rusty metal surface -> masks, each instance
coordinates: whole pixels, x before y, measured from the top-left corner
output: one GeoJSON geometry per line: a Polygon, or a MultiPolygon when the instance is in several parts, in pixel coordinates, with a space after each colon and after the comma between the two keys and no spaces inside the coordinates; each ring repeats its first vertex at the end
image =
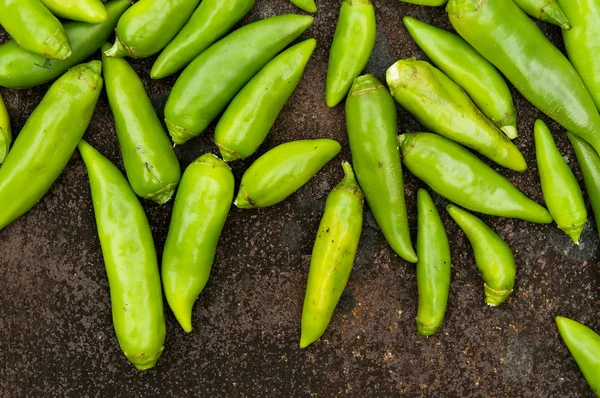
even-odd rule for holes
{"type": "MultiPolygon", "coordinates": [[[[261,152],[292,139],[328,137],[341,141],[343,152],[295,195],[276,207],[257,211],[233,209],[224,230],[210,280],[194,310],[192,334],[184,334],[166,307],[167,335],[165,350],[155,370],[137,373],[121,353],[112,327],[108,287],[95,225],[85,167],[77,153],[50,192],[28,214],[0,232],[0,396],[207,396],[230,397],[336,396],[525,397],[589,397],[593,396],[558,335],[553,321],[554,315],[570,316],[600,331],[598,239],[591,216],[578,248],[553,225],[543,226],[515,220],[484,218],[508,241],[516,256],[518,271],[516,290],[506,304],[494,310],[483,305],[483,288],[466,237],[443,211],[442,215],[450,237],[453,257],[452,287],[446,322],[438,335],[428,338],[417,336],[414,324],[417,300],[415,267],[399,259],[388,246],[368,211],[353,274],[326,334],[320,341],[304,350],[298,349],[300,316],[312,244],[328,191],[343,176],[339,161],[350,158],[343,107],[327,110],[324,99],[327,58],[337,19],[338,1],[321,0],[314,25],[303,37],[315,37],[319,43],[300,86],[282,112],[261,152]]],[[[378,22],[378,42],[367,70],[383,80],[385,69],[396,59],[423,56],[402,25],[402,16],[407,15],[450,29],[445,10],[402,4],[395,0],[380,0],[375,3],[378,22]]],[[[514,91],[521,137],[517,141],[531,168],[524,174],[500,171],[537,202],[543,201],[536,168],[532,134],[534,119],[544,116],[514,91]]],[[[86,138],[122,169],[113,121],[105,94],[102,95],[86,138]]],[[[14,129],[17,133],[46,90],[47,86],[21,91],[0,89],[9,109],[14,129]]],[[[154,58],[134,61],[160,117],[174,78],[153,82],[148,75],[154,58]]],[[[166,236],[172,203],[161,207],[144,202],[160,257],[166,236]]],[[[183,167],[207,151],[216,152],[211,129],[202,136],[176,149],[183,167]]],[[[298,11],[286,0],[259,0],[245,23],[276,14],[298,11]]],[[[406,172],[407,199],[413,236],[416,232],[416,190],[423,185],[406,172]]],[[[562,152],[580,177],[569,142],[557,124],[549,123],[562,152]]],[[[399,123],[401,132],[422,130],[413,117],[399,109],[399,123]]],[[[553,42],[562,48],[559,28],[540,24],[553,42]]],[[[233,164],[237,182],[252,160],[233,164]]],[[[441,211],[447,201],[433,196],[441,211]]],[[[0,42],[9,38],[2,30],[0,42]]]]}

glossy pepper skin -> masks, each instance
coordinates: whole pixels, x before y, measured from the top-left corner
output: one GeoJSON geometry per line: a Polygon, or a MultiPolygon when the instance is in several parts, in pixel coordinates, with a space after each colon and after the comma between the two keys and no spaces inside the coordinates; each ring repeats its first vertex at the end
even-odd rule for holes
{"type": "Polygon", "coordinates": [[[0,23],[10,35],[23,49],[50,59],[65,59],[71,55],[71,48],[68,36],[59,20],[38,0],[0,0],[0,23]]]}
{"type": "Polygon", "coordinates": [[[450,215],[465,233],[472,246],[476,263],[484,281],[485,301],[489,306],[495,307],[503,303],[513,291],[516,274],[516,267],[513,255],[509,246],[490,228],[480,219],[454,205],[448,205],[447,210],[450,215]]]}
{"type": "Polygon", "coordinates": [[[186,169],[176,196],[169,232],[166,240],[162,263],[162,281],[167,301],[181,326],[187,333],[192,330],[191,316],[193,304],[204,288],[209,278],[220,235],[226,220],[233,199],[235,182],[232,172],[227,164],[212,154],[205,154],[197,159],[186,169]]]}
{"type": "Polygon", "coordinates": [[[291,0],[292,3],[296,6],[304,11],[311,13],[315,13],[317,11],[317,7],[314,0],[291,0]]]}
{"type": "Polygon", "coordinates": [[[556,0],[513,0],[521,9],[531,16],[542,21],[550,23],[559,26],[563,29],[567,30],[572,28],[569,22],[556,0]]]}
{"type": "Polygon", "coordinates": [[[411,241],[409,225],[405,202],[404,185],[401,160],[398,148],[397,134],[398,130],[396,106],[392,97],[385,87],[373,75],[364,75],[355,79],[346,101],[346,124],[355,172],[370,208],[387,241],[396,253],[407,261],[414,263],[418,260],[411,241]]]}
{"type": "Polygon", "coordinates": [[[558,316],[556,322],[560,335],[576,362],[595,395],[600,398],[600,336],[592,330],[580,323],[564,317],[558,316]]]}
{"type": "MultiPolygon", "coordinates": [[[[169,200],[175,192],[178,183],[181,177],[181,171],[179,163],[167,134],[163,128],[143,85],[142,81],[126,60],[118,58],[113,58],[103,55],[104,75],[109,102],[115,121],[116,130],[127,177],[135,193],[140,197],[154,201],[159,204],[163,204],[169,200]]],[[[111,45],[106,43],[103,49],[107,48],[111,45]]]]}
{"type": "Polygon", "coordinates": [[[115,44],[104,53],[110,57],[121,57],[144,58],[154,55],[164,48],[175,36],[189,18],[198,5],[200,0],[140,0],[124,13],[117,25],[115,33],[115,44]]]}
{"type": "Polygon", "coordinates": [[[304,32],[313,22],[313,17],[290,14],[267,18],[247,25],[233,32],[202,53],[182,72],[169,95],[164,111],[166,124],[175,144],[181,144],[201,134],[252,77],[284,48],[304,32]]]}
{"type": "Polygon", "coordinates": [[[159,271],[153,239],[146,215],[137,197],[118,168],[91,146],[82,140],[78,147],[88,172],[96,223],[110,288],[113,323],[120,346],[125,355],[139,371],[153,368],[162,353],[166,333],[159,271]]]}
{"type": "Polygon", "coordinates": [[[439,330],[445,315],[449,294],[451,274],[451,256],[449,244],[445,228],[435,205],[427,191],[419,188],[417,195],[418,223],[417,252],[419,259],[417,266],[418,300],[418,309],[416,323],[418,333],[424,336],[429,336],[434,334],[439,330]]]}
{"type": "Polygon", "coordinates": [[[310,39],[289,48],[270,61],[236,96],[230,104],[217,125],[214,138],[224,160],[228,162],[249,157],[256,152],[266,138],[281,110],[298,85],[302,77],[306,66],[316,46],[316,40],[310,39]]]}
{"type": "Polygon", "coordinates": [[[4,161],[9,152],[12,141],[12,137],[10,121],[8,113],[2,97],[0,95],[0,166],[4,161]]]}
{"type": "Polygon", "coordinates": [[[255,0],[203,0],[183,27],[175,37],[163,50],[155,62],[150,73],[152,79],[160,79],[173,74],[187,66],[196,57],[233,28],[250,10],[255,5],[255,0]]]}
{"type": "Polygon", "coordinates": [[[234,204],[239,208],[260,208],[272,206],[284,200],[305,184],[323,167],[340,152],[341,148],[339,142],[329,139],[316,139],[314,140],[303,140],[284,143],[272,149],[263,155],[252,164],[243,175],[240,188],[234,204]]]}
{"type": "Polygon", "coordinates": [[[301,328],[300,348],[305,348],[320,338],[326,330],[335,309],[350,276],[362,230],[364,197],[354,175],[351,165],[347,162],[343,162],[342,166],[345,173],[344,179],[332,190],[327,199],[323,216],[320,223],[312,254],[302,315],[301,328]]]}
{"type": "Polygon", "coordinates": [[[376,22],[374,8],[370,0],[343,0],[330,52],[326,85],[326,102],[328,107],[332,108],[341,102],[351,88],[354,78],[358,77],[366,66],[374,47],[376,36],[376,22]]]}
{"type": "Polygon", "coordinates": [[[510,90],[504,78],[493,65],[483,57],[460,36],[420,21],[414,18],[406,16],[403,20],[407,29],[414,40],[427,56],[439,69],[461,87],[482,112],[488,118],[511,139],[515,139],[518,135],[516,123],[517,119],[512,97],[510,90]]]}
{"type": "Polygon", "coordinates": [[[553,220],[549,212],[543,207],[525,196],[506,179],[488,166],[476,156],[460,145],[436,134],[428,133],[412,133],[399,136],[400,148],[404,165],[416,176],[438,193],[453,202],[470,210],[489,215],[511,218],[517,218],[536,223],[550,224],[553,220]]]}
{"type": "Polygon", "coordinates": [[[105,4],[108,14],[108,19],[104,22],[96,24],[90,24],[82,22],[66,22],[64,26],[67,33],[71,39],[72,55],[64,60],[46,60],[43,56],[34,54],[22,49],[16,42],[12,40],[0,45],[0,86],[21,89],[33,87],[47,83],[60,76],[70,68],[86,59],[102,46],[112,33],[120,17],[131,4],[131,0],[113,0],[105,4]]]}
{"type": "Polygon", "coordinates": [[[534,130],[537,163],[540,176],[542,190],[547,207],[558,226],[562,230],[578,245],[580,236],[587,221],[587,210],[580,187],[573,173],[556,146],[551,133],[546,124],[541,120],[536,120],[534,130]]]}
{"type": "Polygon", "coordinates": [[[387,70],[386,79],[392,95],[398,103],[410,112],[427,128],[454,141],[471,148],[504,167],[521,172],[527,170],[527,165],[520,151],[494,124],[481,113],[461,88],[448,77],[425,61],[419,61],[415,59],[399,60],[387,70]]]}
{"type": "Polygon", "coordinates": [[[100,23],[106,21],[108,18],[108,13],[102,1],[98,0],[41,0],[42,3],[55,15],[61,18],[89,23],[100,23]]]}
{"type": "Polygon", "coordinates": [[[40,103],[32,113],[16,139],[13,146],[0,170],[0,230],[32,208],[48,191],[66,166],[89,124],[102,88],[101,61],[93,61],[73,68],[66,73],[52,85],[40,103]]]}
{"type": "Polygon", "coordinates": [[[511,0],[450,0],[447,9],[451,23],[459,34],[481,54],[499,69],[510,82],[534,105],[569,131],[579,135],[600,151],[600,116],[580,77],[567,59],[547,38],[531,19],[511,0]]]}

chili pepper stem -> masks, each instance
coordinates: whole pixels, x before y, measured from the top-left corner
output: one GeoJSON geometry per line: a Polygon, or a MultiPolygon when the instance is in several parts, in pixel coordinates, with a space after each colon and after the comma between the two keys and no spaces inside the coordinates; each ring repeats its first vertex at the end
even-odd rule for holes
{"type": "Polygon", "coordinates": [[[344,160],[341,164],[345,175],[342,181],[338,184],[337,189],[344,189],[352,193],[359,193],[362,197],[362,192],[359,187],[355,174],[352,167],[350,163],[344,160]]]}
{"type": "Polygon", "coordinates": [[[132,55],[130,50],[122,41],[117,33],[115,35],[115,42],[113,46],[108,50],[103,53],[108,57],[123,57],[130,56],[132,55]]]}
{"type": "Polygon", "coordinates": [[[191,134],[187,128],[181,127],[174,124],[165,119],[168,131],[173,140],[174,144],[179,145],[183,144],[190,139],[195,137],[195,135],[191,134]]]}
{"type": "Polygon", "coordinates": [[[221,144],[217,144],[218,147],[222,157],[225,162],[231,162],[236,160],[243,159],[237,152],[230,150],[226,148],[222,145],[221,144]]]}
{"type": "Polygon", "coordinates": [[[484,283],[485,298],[485,302],[488,306],[492,307],[496,307],[505,302],[508,297],[514,290],[497,290],[493,289],[486,284],[488,283],[484,283]]]}
{"type": "Polygon", "coordinates": [[[177,185],[172,183],[168,185],[160,190],[152,194],[147,195],[145,199],[151,200],[155,202],[160,205],[164,204],[170,200],[175,192],[177,185]]]}
{"type": "Polygon", "coordinates": [[[234,205],[241,209],[251,209],[255,208],[254,201],[250,198],[249,198],[246,190],[244,186],[242,185],[241,184],[240,190],[236,199],[234,202],[234,205]]]}
{"type": "Polygon", "coordinates": [[[500,128],[507,137],[512,140],[518,138],[518,131],[516,125],[512,125],[508,126],[504,126],[500,128]]]}

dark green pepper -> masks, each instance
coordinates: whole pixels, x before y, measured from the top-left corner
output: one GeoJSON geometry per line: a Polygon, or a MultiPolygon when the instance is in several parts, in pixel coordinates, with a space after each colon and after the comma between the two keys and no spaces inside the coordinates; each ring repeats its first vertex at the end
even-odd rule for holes
{"type": "Polygon", "coordinates": [[[12,141],[12,137],[10,121],[8,113],[2,97],[0,95],[0,165],[3,163],[10,150],[10,146],[12,141]]]}

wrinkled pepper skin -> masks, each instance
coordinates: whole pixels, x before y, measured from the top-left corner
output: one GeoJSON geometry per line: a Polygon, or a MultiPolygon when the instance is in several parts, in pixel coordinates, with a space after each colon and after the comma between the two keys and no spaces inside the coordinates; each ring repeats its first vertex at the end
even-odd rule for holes
{"type": "Polygon", "coordinates": [[[316,139],[314,140],[303,140],[284,143],[270,150],[255,161],[247,170],[243,176],[238,194],[234,203],[239,208],[262,208],[272,206],[284,200],[304,185],[333,158],[340,152],[341,146],[337,141],[329,139],[316,139]]]}
{"type": "Polygon", "coordinates": [[[472,246],[476,263],[484,281],[485,301],[489,306],[495,307],[503,303],[513,291],[516,274],[516,266],[512,252],[508,244],[481,220],[475,216],[453,205],[448,205],[446,210],[464,232],[472,246]]]}
{"type": "Polygon", "coordinates": [[[102,1],[98,0],[41,0],[42,3],[55,15],[61,18],[89,23],[100,23],[106,21],[108,18],[108,13],[102,1]]]}
{"type": "Polygon", "coordinates": [[[301,328],[300,348],[304,348],[316,341],[323,335],[329,324],[334,311],[344,290],[350,275],[354,261],[362,230],[363,220],[363,207],[364,197],[354,175],[351,165],[347,162],[343,162],[342,166],[345,173],[344,179],[332,190],[327,199],[323,216],[320,223],[312,254],[302,315],[301,328]]]}
{"type": "Polygon", "coordinates": [[[592,330],[580,323],[564,317],[558,316],[556,322],[560,335],[587,381],[595,395],[600,398],[600,336],[592,330]]]}
{"type": "Polygon", "coordinates": [[[537,163],[545,202],[547,207],[559,228],[571,238],[575,244],[579,244],[579,239],[587,220],[587,210],[580,187],[573,173],[556,146],[550,130],[542,120],[535,121],[534,133],[537,163]]]}
{"type": "Polygon", "coordinates": [[[313,24],[313,17],[289,14],[267,18],[247,25],[233,32],[202,53],[182,72],[169,95],[164,111],[167,127],[175,144],[181,144],[201,134],[252,77],[284,48],[313,24]]]}
{"type": "Polygon", "coordinates": [[[446,310],[449,294],[451,274],[451,254],[448,240],[444,225],[433,201],[427,191],[419,188],[417,195],[418,223],[417,252],[419,259],[417,264],[418,308],[416,323],[418,333],[424,336],[434,335],[442,325],[446,310]]]}
{"type": "MultiPolygon", "coordinates": [[[[154,201],[159,204],[163,204],[171,198],[175,191],[181,176],[181,169],[170,140],[161,123],[146,92],[142,82],[134,70],[125,59],[109,57],[103,55],[104,75],[109,102],[115,121],[116,130],[127,177],[135,193],[142,198],[154,201]]],[[[110,44],[106,43],[103,49],[109,48],[110,44]]]]}
{"type": "Polygon", "coordinates": [[[250,10],[255,5],[255,0],[203,0],[183,27],[175,37],[163,50],[153,65],[150,75],[154,79],[159,79],[172,75],[185,67],[201,53],[232,29],[250,10]]]}
{"type": "Polygon", "coordinates": [[[542,21],[556,25],[565,30],[571,29],[571,25],[556,0],[513,0],[521,9],[531,16],[542,21]]]}
{"type": "Polygon", "coordinates": [[[502,166],[517,171],[522,172],[527,169],[527,165],[520,151],[494,124],[481,113],[461,88],[448,77],[425,61],[419,61],[415,59],[399,60],[387,70],[386,79],[392,95],[399,104],[410,112],[427,128],[456,142],[475,150],[502,166]]]}
{"type": "Polygon", "coordinates": [[[235,183],[233,175],[228,165],[212,154],[205,154],[197,159],[186,169],[176,196],[168,235],[166,240],[162,263],[162,280],[166,298],[181,327],[188,333],[192,331],[192,310],[194,302],[203,290],[209,278],[219,239],[234,196],[235,183]]]}
{"type": "Polygon", "coordinates": [[[281,53],[267,64],[236,96],[226,110],[216,127],[214,138],[224,160],[228,162],[249,157],[255,153],[266,138],[283,107],[298,85],[303,75],[306,66],[316,46],[316,40],[310,39],[294,46],[281,53]]]}
{"type": "Polygon", "coordinates": [[[381,230],[389,244],[398,255],[409,262],[416,263],[418,259],[412,245],[405,201],[404,184],[401,160],[398,148],[397,134],[398,130],[396,106],[392,97],[385,87],[373,75],[365,75],[355,79],[346,102],[346,119],[347,129],[355,172],[370,208],[381,230]]]}
{"type": "Polygon", "coordinates": [[[140,0],[125,12],[118,22],[115,32],[116,37],[113,47],[104,52],[108,57],[121,57],[144,58],[154,55],[164,48],[175,36],[186,22],[199,4],[200,0],[140,0]]]}
{"type": "Polygon", "coordinates": [[[400,148],[404,165],[417,177],[424,182],[436,192],[457,204],[470,210],[489,215],[511,218],[517,218],[536,223],[550,224],[553,220],[549,212],[542,206],[528,198],[502,176],[488,166],[476,156],[460,145],[436,134],[428,133],[411,133],[399,136],[400,148]]]}
{"type": "Polygon", "coordinates": [[[511,139],[515,139],[518,135],[516,122],[517,122],[516,112],[510,90],[504,78],[493,65],[484,58],[460,36],[420,21],[414,18],[406,16],[403,20],[406,27],[413,39],[433,63],[464,90],[481,111],[488,118],[511,139]]]}
{"type": "Polygon", "coordinates": [[[481,54],[499,69],[510,82],[535,106],[566,129],[580,136],[600,152],[600,116],[591,97],[579,76],[569,61],[547,38],[531,19],[511,0],[450,0],[447,9],[451,23],[459,34],[481,54]]]}
{"type": "Polygon", "coordinates": [[[305,12],[314,13],[317,11],[317,7],[314,0],[291,0],[292,3],[299,8],[305,12]]]}
{"type": "Polygon", "coordinates": [[[367,64],[375,44],[376,34],[376,22],[374,8],[370,0],[343,0],[329,57],[326,85],[326,102],[328,107],[333,108],[341,102],[351,88],[354,79],[359,76],[367,64]]]}
{"type": "Polygon", "coordinates": [[[10,146],[12,142],[12,137],[10,121],[8,113],[4,101],[0,95],[0,165],[3,163],[10,150],[10,146]]]}
{"type": "Polygon", "coordinates": [[[0,170],[0,230],[32,208],[49,190],[66,166],[88,126],[92,116],[102,88],[101,61],[93,61],[73,68],[66,73],[52,85],[40,103],[32,113],[16,139],[13,146],[0,170]]]}
{"type": "Polygon", "coordinates": [[[0,86],[15,89],[23,89],[37,86],[47,83],[60,76],[70,68],[86,59],[102,46],[112,33],[120,17],[131,4],[131,0],[113,0],[105,4],[108,14],[108,19],[104,22],[97,24],[90,24],[82,22],[66,22],[64,26],[67,33],[71,39],[72,55],[64,60],[47,60],[42,56],[34,54],[22,49],[16,42],[12,40],[0,45],[0,86]]]}
{"type": "Polygon", "coordinates": [[[446,4],[448,0],[399,0],[402,2],[412,4],[427,6],[441,6],[446,4]]]}
{"type": "Polygon", "coordinates": [[[21,48],[32,53],[37,54],[50,59],[67,59],[72,53],[69,38],[64,28],[58,19],[38,0],[0,0],[0,23],[21,48]]]}
{"type": "Polygon", "coordinates": [[[154,367],[163,351],[166,332],[159,271],[153,239],[146,215],[137,197],[118,168],[91,146],[82,140],[78,147],[88,172],[96,223],[110,288],[111,303],[114,328],[122,351],[138,370],[145,370],[154,367]]]}

